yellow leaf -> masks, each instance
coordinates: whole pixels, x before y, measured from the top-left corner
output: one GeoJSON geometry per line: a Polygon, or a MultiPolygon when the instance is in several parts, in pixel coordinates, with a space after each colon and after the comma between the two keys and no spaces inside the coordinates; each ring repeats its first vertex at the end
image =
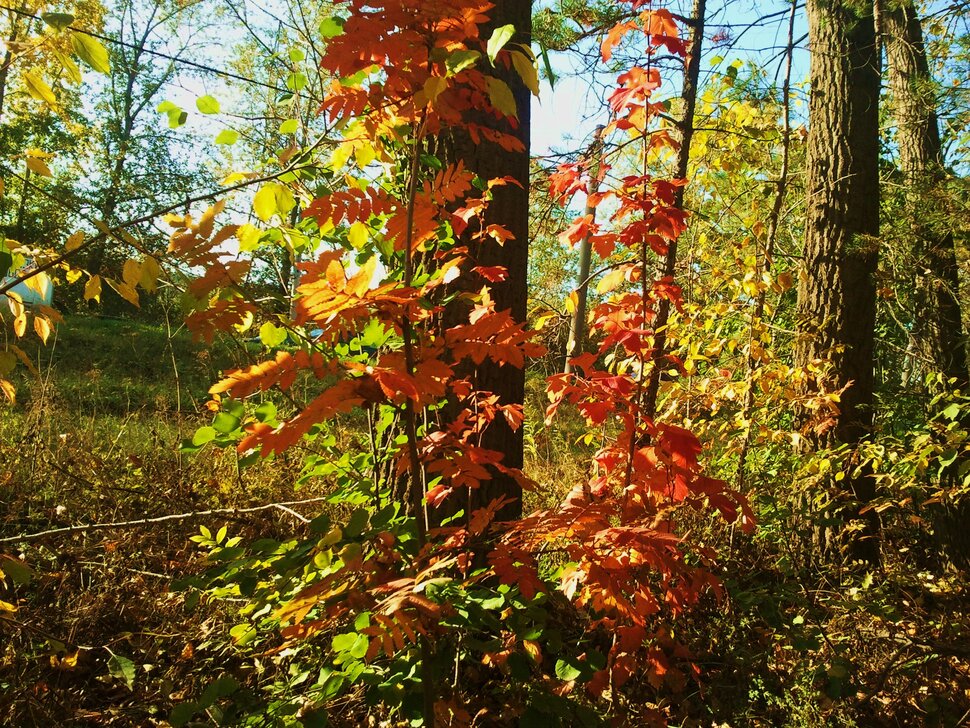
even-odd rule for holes
{"type": "Polygon", "coordinates": [[[44,343],[46,344],[51,332],[51,326],[48,320],[40,316],[34,316],[34,328],[35,332],[44,343]]]}
{"type": "Polygon", "coordinates": [[[39,378],[40,374],[37,368],[30,357],[19,347],[9,343],[8,348],[19,358],[21,362],[28,370],[32,375],[39,378]]]}
{"type": "Polygon", "coordinates": [[[236,230],[236,237],[239,242],[241,252],[250,252],[257,249],[262,235],[262,231],[251,224],[243,224],[236,230]]]}
{"type": "Polygon", "coordinates": [[[240,172],[236,172],[230,174],[221,181],[221,184],[225,186],[230,186],[238,184],[249,179],[251,175],[248,173],[240,172]]]}
{"type": "Polygon", "coordinates": [[[242,334],[251,328],[254,322],[254,314],[250,311],[245,311],[243,315],[243,319],[241,323],[234,325],[234,328],[242,334]]]}
{"type": "Polygon", "coordinates": [[[507,84],[503,81],[494,77],[488,77],[488,90],[490,102],[493,107],[507,116],[512,117],[517,116],[517,105],[513,93],[507,84]]]}
{"type": "Polygon", "coordinates": [[[66,251],[69,252],[75,250],[82,245],[85,239],[85,235],[82,231],[78,231],[69,236],[66,241],[65,246],[66,251]]]}
{"type": "Polygon", "coordinates": [[[370,164],[376,157],[377,153],[375,147],[369,143],[364,143],[357,147],[354,153],[355,159],[359,167],[363,168],[370,164]]]}
{"type": "Polygon", "coordinates": [[[85,33],[75,32],[72,36],[72,45],[75,52],[80,59],[94,70],[104,74],[110,74],[110,63],[107,50],[97,39],[85,33]]]}
{"type": "Polygon", "coordinates": [[[27,319],[26,314],[21,314],[14,319],[13,329],[15,334],[18,338],[22,338],[26,334],[27,319]]]}
{"type": "Polygon", "coordinates": [[[25,309],[19,294],[12,290],[6,293],[8,300],[8,305],[13,316],[16,317],[23,315],[25,309]]]}
{"type": "Polygon", "coordinates": [[[88,281],[85,286],[84,295],[85,300],[94,300],[100,303],[100,299],[102,288],[101,279],[99,275],[93,275],[88,281]]]}
{"type": "Polygon", "coordinates": [[[337,170],[345,166],[346,163],[354,152],[354,145],[349,142],[344,142],[336,147],[331,155],[330,164],[332,169],[337,170]]]}
{"type": "Polygon", "coordinates": [[[608,272],[599,282],[597,286],[597,293],[603,294],[613,290],[623,283],[625,279],[625,270],[622,268],[617,268],[608,272]]]}
{"type": "Polygon", "coordinates": [[[438,76],[431,76],[425,81],[423,88],[424,93],[429,103],[434,104],[439,96],[447,87],[447,78],[438,76]]]}
{"type": "Polygon", "coordinates": [[[514,68],[532,94],[539,98],[539,81],[537,68],[533,60],[520,50],[513,50],[511,56],[514,68]]]}
{"type": "Polygon", "coordinates": [[[294,197],[288,188],[278,183],[271,182],[262,186],[254,197],[253,206],[254,211],[259,218],[264,221],[269,221],[275,213],[283,217],[296,205],[294,197]]]}
{"type": "Polygon", "coordinates": [[[348,239],[351,245],[356,249],[362,248],[366,243],[368,239],[368,229],[367,225],[358,221],[351,224],[348,234],[348,239]]]}
{"type": "Polygon", "coordinates": [[[534,331],[539,331],[543,329],[548,323],[556,317],[555,314],[549,313],[538,317],[534,322],[532,327],[534,331]]]}
{"type": "Polygon", "coordinates": [[[565,308],[567,313],[572,314],[576,311],[578,304],[578,292],[574,290],[570,293],[565,302],[565,308]]]}
{"type": "Polygon", "coordinates": [[[16,391],[12,383],[5,379],[0,378],[0,390],[11,404],[16,404],[16,391]]]}
{"type": "Polygon", "coordinates": [[[141,273],[139,283],[143,289],[149,292],[154,292],[157,288],[157,284],[161,271],[160,265],[154,257],[146,256],[141,263],[141,273]]]}
{"type": "Polygon", "coordinates": [[[24,283],[29,289],[33,291],[44,301],[52,288],[52,282],[49,276],[44,272],[39,272],[26,279],[24,283]]]}
{"type": "Polygon", "coordinates": [[[119,282],[108,280],[109,285],[125,300],[134,306],[140,307],[139,297],[137,291],[130,285],[124,282],[119,282]]]}
{"type": "MultiPolygon", "coordinates": [[[[17,613],[17,607],[12,604],[2,600],[0,600],[0,612],[17,613]]],[[[7,388],[4,388],[5,393],[7,388]]]]}
{"type": "Polygon", "coordinates": [[[44,160],[34,157],[26,157],[26,166],[34,173],[44,177],[52,177],[52,172],[44,160]]]}
{"type": "Polygon", "coordinates": [[[137,285],[141,277],[141,265],[137,260],[129,259],[123,265],[122,277],[125,284],[131,288],[134,289],[137,285]]]}
{"type": "Polygon", "coordinates": [[[58,60],[68,79],[75,84],[80,84],[82,81],[82,75],[80,69],[75,61],[70,57],[56,50],[55,55],[58,60]]]}
{"type": "Polygon", "coordinates": [[[57,99],[49,85],[34,71],[25,71],[23,77],[25,82],[30,96],[46,103],[54,109],[58,108],[57,99]]]}

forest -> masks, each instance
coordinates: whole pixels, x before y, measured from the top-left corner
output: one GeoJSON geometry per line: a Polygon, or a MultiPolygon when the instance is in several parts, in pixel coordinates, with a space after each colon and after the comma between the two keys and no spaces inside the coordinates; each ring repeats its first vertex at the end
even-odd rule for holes
{"type": "Polygon", "coordinates": [[[0,726],[503,727],[970,726],[970,54],[970,2],[957,0],[0,0],[0,726]]]}

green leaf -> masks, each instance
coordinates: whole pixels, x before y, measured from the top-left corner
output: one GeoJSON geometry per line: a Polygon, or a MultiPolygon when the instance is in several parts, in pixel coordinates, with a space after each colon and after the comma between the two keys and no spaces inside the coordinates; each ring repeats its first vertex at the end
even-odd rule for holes
{"type": "Polygon", "coordinates": [[[494,63],[498,54],[512,38],[515,33],[515,26],[508,24],[495,29],[492,34],[487,43],[486,49],[489,60],[494,63]]]}
{"type": "Polygon", "coordinates": [[[187,112],[180,110],[178,111],[173,111],[168,113],[168,119],[169,127],[175,129],[185,124],[188,116],[187,112]]]}
{"type": "Polygon", "coordinates": [[[0,573],[8,574],[15,585],[22,586],[30,583],[34,573],[28,565],[18,559],[8,556],[0,556],[0,573]]]}
{"type": "Polygon", "coordinates": [[[267,401],[259,405],[255,410],[255,417],[261,422],[268,422],[276,419],[277,413],[277,409],[274,403],[267,401]]]}
{"type": "Polygon", "coordinates": [[[367,524],[368,518],[368,512],[362,508],[358,508],[352,514],[343,530],[344,535],[349,538],[353,538],[359,535],[363,530],[367,524]]]}
{"type": "Polygon", "coordinates": [[[297,92],[304,88],[307,84],[308,80],[306,75],[301,72],[295,72],[290,74],[286,80],[286,86],[290,91],[297,92]]]}
{"type": "Polygon", "coordinates": [[[172,102],[167,100],[163,100],[156,108],[156,110],[161,113],[167,113],[172,111],[181,110],[178,106],[172,102]]]}
{"type": "Polygon", "coordinates": [[[477,62],[481,55],[478,51],[466,50],[459,50],[449,54],[446,59],[446,66],[449,77],[459,73],[463,70],[472,66],[477,62]]]}
{"type": "Polygon", "coordinates": [[[945,408],[942,413],[945,418],[949,420],[957,420],[959,417],[961,412],[961,408],[958,404],[954,403],[945,408]]]}
{"type": "MultiPolygon", "coordinates": [[[[266,322],[260,327],[259,334],[260,341],[268,348],[273,348],[277,347],[287,340],[287,334],[286,328],[278,327],[270,322],[266,322]]],[[[274,417],[275,415],[275,407],[274,409],[274,417]]]]}
{"type": "Polygon", "coordinates": [[[107,664],[109,672],[112,677],[124,680],[129,690],[133,689],[135,678],[135,664],[128,658],[117,654],[113,654],[107,664]]]}
{"type": "Polygon", "coordinates": [[[110,74],[110,64],[108,52],[99,40],[85,33],[75,32],[72,36],[72,46],[77,56],[87,65],[97,72],[105,74],[110,74]]]}
{"type": "Polygon", "coordinates": [[[329,39],[343,34],[343,21],[337,18],[325,18],[318,27],[318,31],[321,36],[326,39],[329,39]]]}
{"type": "Polygon", "coordinates": [[[306,58],[306,54],[303,49],[298,47],[294,47],[289,50],[288,55],[290,61],[295,63],[302,61],[306,58]]]}
{"type": "Polygon", "coordinates": [[[559,679],[568,682],[576,680],[581,674],[581,670],[564,660],[561,659],[556,661],[555,672],[559,679]]]}
{"type": "Polygon", "coordinates": [[[279,132],[282,134],[293,134],[298,130],[299,126],[299,121],[295,119],[287,119],[280,124],[279,132]]]}
{"type": "Polygon", "coordinates": [[[554,89],[557,77],[552,68],[548,50],[545,45],[541,45],[541,54],[543,61],[545,72],[550,84],[550,87],[554,89]]]}
{"type": "Polygon", "coordinates": [[[175,728],[180,728],[188,723],[191,718],[201,709],[195,702],[184,702],[175,706],[170,713],[169,718],[169,723],[175,728]]]}
{"type": "Polygon", "coordinates": [[[223,434],[227,434],[233,432],[239,427],[240,419],[226,412],[219,412],[214,419],[212,427],[216,431],[223,434]]]}
{"type": "Polygon", "coordinates": [[[55,50],[54,53],[57,59],[65,73],[69,81],[75,84],[80,84],[83,80],[80,69],[75,61],[70,57],[60,52],[55,50]]]}
{"type": "Polygon", "coordinates": [[[54,29],[59,32],[68,28],[75,19],[74,15],[67,13],[50,12],[42,14],[42,18],[45,23],[54,29]]]}
{"type": "Polygon", "coordinates": [[[231,129],[224,129],[216,136],[215,141],[216,144],[225,145],[232,145],[236,143],[240,137],[240,133],[238,131],[231,129]]]}
{"type": "Polygon", "coordinates": [[[203,426],[196,431],[192,438],[192,444],[197,447],[199,447],[212,441],[216,438],[217,434],[216,430],[212,427],[208,426],[203,426]]]}
{"type": "Polygon", "coordinates": [[[228,632],[237,646],[244,646],[250,643],[256,638],[257,634],[256,630],[250,623],[243,623],[233,626],[228,632]]]}
{"type": "Polygon", "coordinates": [[[209,115],[219,113],[221,108],[217,99],[210,95],[206,95],[196,99],[196,106],[201,113],[209,115]]]}

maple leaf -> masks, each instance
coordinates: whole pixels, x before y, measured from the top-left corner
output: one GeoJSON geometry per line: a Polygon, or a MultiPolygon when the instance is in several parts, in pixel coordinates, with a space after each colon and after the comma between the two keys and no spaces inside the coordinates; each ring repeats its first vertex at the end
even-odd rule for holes
{"type": "Polygon", "coordinates": [[[637,24],[633,21],[629,21],[613,26],[608,32],[601,44],[601,53],[603,62],[607,62],[611,59],[613,51],[622,40],[625,35],[632,31],[637,29],[637,24]]]}
{"type": "Polygon", "coordinates": [[[560,241],[569,246],[573,246],[593,231],[598,229],[594,221],[594,215],[588,214],[578,218],[564,231],[559,236],[560,241]]]}

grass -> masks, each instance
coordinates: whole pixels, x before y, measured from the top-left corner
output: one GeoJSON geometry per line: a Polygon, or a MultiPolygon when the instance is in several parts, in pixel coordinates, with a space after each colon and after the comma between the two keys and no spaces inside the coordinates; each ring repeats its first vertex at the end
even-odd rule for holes
{"type": "Polygon", "coordinates": [[[35,364],[42,380],[32,382],[24,373],[19,389],[28,391],[27,404],[38,395],[52,397],[52,403],[76,412],[123,415],[136,411],[193,413],[206,398],[206,392],[221,370],[238,366],[243,352],[220,339],[211,347],[194,342],[184,329],[170,332],[166,327],[133,321],[70,315],[45,347],[32,337],[25,340],[24,347],[35,364]]]}

